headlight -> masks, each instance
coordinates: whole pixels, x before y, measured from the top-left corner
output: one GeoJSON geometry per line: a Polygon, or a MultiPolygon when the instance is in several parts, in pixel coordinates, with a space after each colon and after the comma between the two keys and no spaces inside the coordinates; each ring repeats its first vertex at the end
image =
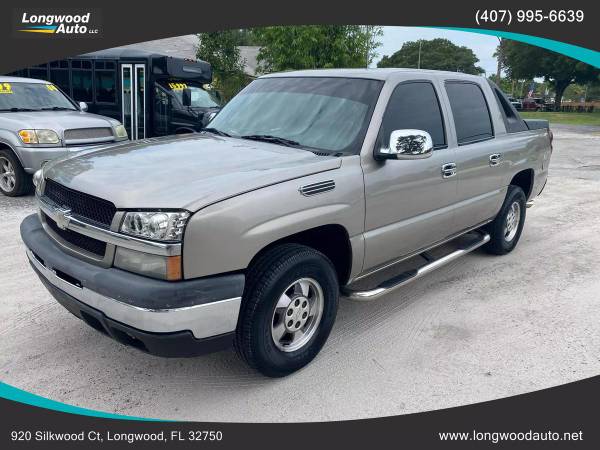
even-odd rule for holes
{"type": "Polygon", "coordinates": [[[25,129],[19,131],[18,134],[22,142],[26,144],[58,144],[60,141],[58,134],[55,131],[47,129],[25,129]]]}
{"type": "Polygon", "coordinates": [[[114,127],[114,132],[117,138],[123,139],[124,138],[128,138],[128,135],[125,127],[121,124],[118,125],[114,127]]]}
{"type": "Polygon", "coordinates": [[[179,211],[175,212],[126,212],[120,231],[123,233],[142,238],[161,241],[181,241],[184,229],[190,214],[186,211],[179,211]]]}

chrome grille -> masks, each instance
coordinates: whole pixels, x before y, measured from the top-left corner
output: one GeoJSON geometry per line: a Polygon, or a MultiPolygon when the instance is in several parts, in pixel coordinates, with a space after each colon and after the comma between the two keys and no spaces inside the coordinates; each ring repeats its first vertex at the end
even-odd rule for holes
{"type": "Polygon", "coordinates": [[[74,246],[104,258],[106,250],[106,243],[84,235],[72,231],[67,229],[66,230],[60,229],[54,220],[44,214],[45,221],[49,228],[61,238],[65,241],[74,246]]]}
{"type": "Polygon", "coordinates": [[[79,140],[104,139],[113,137],[113,133],[111,128],[107,127],[103,127],[101,128],[90,128],[68,129],[64,131],[64,137],[65,141],[75,140],[79,140]]]}
{"type": "Polygon", "coordinates": [[[58,205],[70,209],[73,214],[93,224],[104,228],[109,229],[116,211],[116,207],[110,202],[91,195],[70,189],[48,178],[45,183],[44,195],[58,205]]]}

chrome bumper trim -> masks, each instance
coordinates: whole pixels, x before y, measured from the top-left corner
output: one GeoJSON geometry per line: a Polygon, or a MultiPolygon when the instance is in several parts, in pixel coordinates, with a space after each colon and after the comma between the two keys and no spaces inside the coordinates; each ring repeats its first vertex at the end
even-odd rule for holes
{"type": "Polygon", "coordinates": [[[180,308],[155,310],[133,306],[105,296],[84,287],[80,287],[66,281],[40,262],[28,248],[26,252],[29,260],[49,283],[81,302],[102,312],[109,318],[143,331],[162,333],[190,330],[197,339],[210,337],[234,331],[236,327],[242,297],[231,298],[209,303],[180,308]]]}
{"type": "Polygon", "coordinates": [[[60,223],[66,219],[68,220],[65,228],[78,233],[107,243],[126,248],[152,254],[166,256],[173,256],[181,254],[181,243],[163,243],[145,240],[101,228],[82,221],[71,215],[63,213],[60,219],[58,217],[60,207],[44,197],[36,194],[40,209],[55,222],[60,223]]]}

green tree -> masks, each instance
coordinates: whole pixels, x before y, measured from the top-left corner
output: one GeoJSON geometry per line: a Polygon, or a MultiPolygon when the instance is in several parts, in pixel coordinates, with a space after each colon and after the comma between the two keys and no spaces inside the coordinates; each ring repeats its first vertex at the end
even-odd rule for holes
{"type": "Polygon", "coordinates": [[[514,41],[505,41],[502,51],[506,70],[509,76],[516,79],[524,79],[542,77],[548,82],[552,83],[555,94],[555,105],[560,106],[565,89],[573,83],[597,83],[600,79],[600,69],[566,56],[538,47],[514,41]]]}
{"type": "Polygon", "coordinates": [[[277,26],[253,29],[253,38],[261,47],[258,57],[261,72],[325,68],[346,68],[368,67],[377,55],[375,50],[381,45],[377,38],[382,35],[382,28],[373,26],[308,25],[310,26],[277,26]]]}
{"type": "Polygon", "coordinates": [[[479,74],[484,73],[484,69],[475,65],[479,60],[470,48],[463,46],[458,46],[447,39],[439,38],[431,40],[422,40],[405,42],[400,49],[390,56],[384,56],[378,64],[378,67],[392,67],[415,68],[452,71],[473,74],[479,74]]]}
{"type": "Polygon", "coordinates": [[[513,95],[514,87],[514,83],[510,79],[506,77],[498,79],[498,78],[497,74],[493,74],[488,77],[490,81],[494,82],[503,92],[507,94],[512,96],[513,95]]]}
{"type": "Polygon", "coordinates": [[[240,33],[240,30],[229,30],[225,31],[202,33],[198,34],[199,42],[197,53],[197,57],[202,60],[209,62],[213,69],[213,84],[214,88],[220,91],[225,101],[227,101],[249,83],[250,79],[244,72],[244,67],[245,61],[242,60],[238,46],[243,37],[240,33]]]}

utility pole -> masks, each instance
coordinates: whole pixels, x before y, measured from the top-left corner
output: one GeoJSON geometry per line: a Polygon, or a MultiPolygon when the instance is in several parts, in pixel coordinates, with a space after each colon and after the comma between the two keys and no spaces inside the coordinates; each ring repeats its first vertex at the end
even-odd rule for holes
{"type": "Polygon", "coordinates": [[[416,68],[420,69],[421,67],[421,56],[422,44],[422,40],[423,39],[419,40],[419,44],[418,61],[418,67],[416,68]]]}
{"type": "Polygon", "coordinates": [[[498,38],[499,42],[499,45],[497,51],[497,71],[496,75],[497,75],[496,83],[500,86],[501,75],[502,67],[502,61],[503,57],[502,52],[502,38],[498,38]]]}

